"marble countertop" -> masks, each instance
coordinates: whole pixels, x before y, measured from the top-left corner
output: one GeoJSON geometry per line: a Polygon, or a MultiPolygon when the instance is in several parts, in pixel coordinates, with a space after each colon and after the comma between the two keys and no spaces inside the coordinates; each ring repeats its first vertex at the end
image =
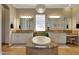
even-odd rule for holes
{"type": "Polygon", "coordinates": [[[33,30],[12,30],[13,33],[24,33],[29,32],[33,32],[33,30]]]}

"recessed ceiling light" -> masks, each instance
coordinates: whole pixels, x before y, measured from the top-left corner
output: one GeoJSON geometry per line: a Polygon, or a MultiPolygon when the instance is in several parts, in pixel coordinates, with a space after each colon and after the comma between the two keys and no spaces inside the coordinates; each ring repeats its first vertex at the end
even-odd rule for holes
{"type": "Polygon", "coordinates": [[[49,18],[61,18],[61,16],[49,16],[49,18]]]}

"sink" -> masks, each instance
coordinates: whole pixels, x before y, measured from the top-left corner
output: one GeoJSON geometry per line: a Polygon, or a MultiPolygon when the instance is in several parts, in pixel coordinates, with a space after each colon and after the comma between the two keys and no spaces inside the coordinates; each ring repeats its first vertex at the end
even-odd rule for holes
{"type": "Polygon", "coordinates": [[[43,45],[47,45],[51,43],[51,39],[49,37],[43,36],[37,36],[33,37],[32,41],[34,44],[43,45]]]}

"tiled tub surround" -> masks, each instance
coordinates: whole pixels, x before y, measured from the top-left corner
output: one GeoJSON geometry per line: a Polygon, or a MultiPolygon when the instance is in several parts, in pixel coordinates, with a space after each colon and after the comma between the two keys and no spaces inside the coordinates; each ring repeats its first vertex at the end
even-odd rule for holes
{"type": "Polygon", "coordinates": [[[42,48],[40,45],[34,44],[31,42],[26,45],[27,56],[28,55],[57,55],[58,53],[58,47],[56,43],[52,41],[50,44],[46,45],[45,44],[42,48]],[[44,48],[44,46],[45,46],[45,47],[44,48]]]}

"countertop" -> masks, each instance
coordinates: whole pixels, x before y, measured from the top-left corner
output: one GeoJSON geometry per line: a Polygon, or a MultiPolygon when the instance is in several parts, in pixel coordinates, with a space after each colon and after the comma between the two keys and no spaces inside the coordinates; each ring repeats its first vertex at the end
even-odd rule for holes
{"type": "Polygon", "coordinates": [[[24,33],[29,32],[33,32],[33,30],[12,30],[12,33],[24,33]]]}

